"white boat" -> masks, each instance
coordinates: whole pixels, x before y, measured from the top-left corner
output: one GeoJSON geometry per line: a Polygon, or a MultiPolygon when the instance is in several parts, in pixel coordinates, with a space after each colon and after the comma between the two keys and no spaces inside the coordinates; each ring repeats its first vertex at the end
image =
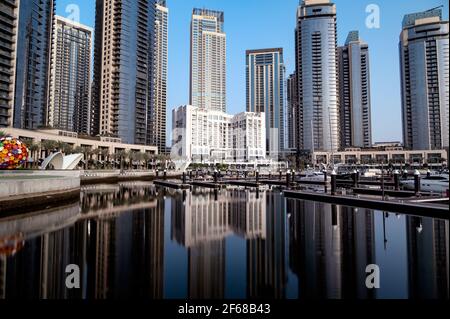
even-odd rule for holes
{"type": "Polygon", "coordinates": [[[362,177],[369,177],[367,178],[381,176],[382,174],[382,170],[380,169],[368,169],[362,173],[362,177]]]}
{"type": "MultiPolygon", "coordinates": [[[[441,174],[439,175],[432,175],[428,177],[421,178],[420,183],[420,187],[421,191],[425,192],[444,193],[448,192],[449,188],[449,174],[441,174]]],[[[401,185],[408,190],[415,190],[415,184],[414,180],[408,179],[410,180],[401,181],[401,185]]]]}
{"type": "Polygon", "coordinates": [[[324,182],[325,180],[325,175],[323,172],[317,171],[307,171],[305,175],[305,176],[300,178],[300,181],[313,182],[324,182]]]}

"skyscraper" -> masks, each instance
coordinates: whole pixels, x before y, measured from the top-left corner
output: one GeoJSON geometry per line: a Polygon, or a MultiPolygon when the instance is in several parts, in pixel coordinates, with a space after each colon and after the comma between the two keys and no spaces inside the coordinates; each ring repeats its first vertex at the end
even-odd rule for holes
{"type": "Polygon", "coordinates": [[[337,151],[340,146],[339,121],[338,78],[337,65],[337,39],[336,16],[336,6],[328,0],[304,0],[298,9],[297,16],[296,41],[296,69],[298,85],[299,109],[298,115],[302,120],[301,128],[302,148],[312,151],[320,150],[327,151],[337,151]]]}
{"type": "Polygon", "coordinates": [[[51,66],[49,90],[49,105],[47,123],[51,127],[79,133],[89,134],[90,100],[90,85],[92,36],[93,30],[86,26],[58,16],[56,16],[53,31],[53,44],[51,56],[51,66]]]}
{"type": "Polygon", "coordinates": [[[345,45],[338,48],[339,70],[339,88],[340,110],[341,144],[342,148],[349,147],[363,147],[367,148],[372,146],[371,129],[371,111],[370,88],[369,53],[368,45],[360,39],[358,31],[351,31],[348,36],[345,45]]]}
{"type": "Polygon", "coordinates": [[[154,39],[153,66],[153,88],[151,91],[152,96],[151,100],[149,116],[149,128],[147,144],[157,146],[159,153],[166,153],[166,120],[167,98],[167,76],[168,54],[168,17],[169,11],[164,0],[158,0],[156,5],[155,16],[155,30],[153,35],[154,39]]]}
{"type": "Polygon", "coordinates": [[[412,149],[441,149],[449,146],[449,21],[442,21],[442,9],[433,9],[428,11],[405,15],[403,22],[403,29],[400,36],[400,53],[402,102],[403,135],[405,147],[412,149]]]}
{"type": "Polygon", "coordinates": [[[204,108],[213,110],[226,112],[226,36],[224,32],[224,13],[205,9],[194,9],[192,14],[191,31],[190,78],[190,104],[195,107],[204,108]]]}
{"type": "Polygon", "coordinates": [[[297,74],[293,72],[287,79],[286,85],[287,99],[287,114],[286,118],[287,124],[287,148],[293,150],[298,149],[302,149],[298,142],[299,140],[298,133],[300,129],[298,111],[298,97],[297,93],[298,91],[297,78],[297,74]]]}
{"type": "Polygon", "coordinates": [[[15,72],[16,58],[15,60],[17,45],[17,33],[18,21],[17,17],[19,8],[16,1],[2,3],[2,15],[0,15],[0,79],[2,80],[0,83],[0,127],[8,127],[12,126],[14,107],[15,72]]]}
{"type": "Polygon", "coordinates": [[[123,142],[134,144],[146,144],[148,140],[148,122],[152,93],[154,86],[153,76],[154,56],[154,41],[156,0],[127,1],[113,0],[97,0],[96,7],[95,46],[93,95],[92,100],[93,134],[108,135],[121,138],[123,142]]]}
{"type": "Polygon", "coordinates": [[[284,150],[285,145],[285,118],[284,90],[285,82],[285,67],[283,57],[283,48],[277,48],[275,49],[247,50],[246,54],[246,71],[247,93],[247,112],[251,112],[264,113],[266,120],[266,147],[268,154],[275,156],[284,150]]]}
{"type": "MultiPolygon", "coordinates": [[[[16,22],[13,23],[11,18],[7,24],[10,26],[15,23],[16,37],[16,47],[12,46],[15,50],[16,54],[15,68],[14,109],[14,115],[13,126],[17,128],[28,129],[35,129],[46,124],[47,108],[48,97],[47,99],[49,76],[49,65],[51,45],[51,34],[54,12],[54,0],[35,0],[21,1],[15,0],[13,1],[7,1],[3,7],[11,9],[11,3],[14,8],[16,22]]],[[[7,21],[3,17],[0,21],[7,21]]],[[[2,1],[2,6],[5,2],[6,1],[2,1]]]]}

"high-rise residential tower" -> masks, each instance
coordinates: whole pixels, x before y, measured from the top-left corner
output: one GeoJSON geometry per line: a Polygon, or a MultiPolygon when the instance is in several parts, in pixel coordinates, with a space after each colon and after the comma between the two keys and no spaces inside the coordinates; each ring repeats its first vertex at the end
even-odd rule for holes
{"type": "Polygon", "coordinates": [[[287,149],[293,150],[300,149],[300,146],[298,144],[298,140],[299,122],[300,118],[297,116],[298,110],[298,100],[297,91],[298,93],[297,76],[295,72],[288,77],[286,82],[287,106],[287,114],[286,118],[287,126],[286,124],[287,132],[287,149]]]}
{"type": "MultiPolygon", "coordinates": [[[[9,34],[7,38],[2,38],[2,42],[7,43],[6,47],[0,48],[7,60],[0,59],[13,67],[8,70],[4,69],[10,74],[6,85],[10,91],[7,97],[8,101],[0,100],[0,110],[5,109],[4,105],[12,105],[10,98],[14,91],[14,108],[13,112],[8,106],[8,118],[13,114],[13,127],[27,129],[35,129],[46,124],[47,113],[50,49],[51,51],[51,33],[54,14],[54,0],[29,0],[25,1],[13,0],[1,1],[0,8],[1,13],[0,23],[6,28],[10,28],[14,32],[9,34]],[[15,62],[11,61],[15,58],[15,62]]],[[[5,114],[5,111],[0,111],[0,117],[2,117],[1,113],[5,114]]]]}
{"type": "Polygon", "coordinates": [[[154,38],[157,0],[124,1],[118,0],[96,0],[96,13],[94,65],[94,79],[92,97],[92,118],[93,126],[92,133],[121,138],[123,142],[134,144],[146,144],[148,140],[148,123],[152,94],[154,87],[154,38]]]}
{"type": "Polygon", "coordinates": [[[226,112],[226,35],[224,32],[224,13],[205,9],[194,9],[192,14],[191,31],[190,82],[190,105],[196,107],[226,112]]]}
{"type": "Polygon", "coordinates": [[[358,31],[351,31],[348,36],[345,45],[338,48],[339,70],[339,87],[340,109],[341,148],[354,147],[368,148],[372,146],[371,129],[371,107],[369,57],[369,46],[360,39],[358,31]]]}
{"type": "Polygon", "coordinates": [[[2,13],[0,16],[0,127],[11,127],[13,123],[14,100],[16,61],[15,57],[17,48],[18,19],[17,19],[19,10],[18,5],[18,1],[8,1],[0,3],[0,10],[2,13]]]}
{"type": "Polygon", "coordinates": [[[166,153],[166,127],[167,93],[168,40],[168,19],[169,11],[164,0],[158,0],[156,5],[155,16],[155,30],[153,36],[154,47],[153,58],[153,74],[152,78],[153,82],[153,86],[149,112],[149,117],[148,121],[149,125],[148,139],[147,144],[157,146],[159,153],[166,153]]]}
{"type": "Polygon", "coordinates": [[[303,149],[313,151],[321,150],[326,151],[336,151],[340,148],[338,84],[336,6],[328,0],[303,0],[297,11],[296,46],[296,68],[298,87],[299,109],[298,115],[302,120],[301,145],[303,149]]]}
{"type": "Polygon", "coordinates": [[[93,30],[85,25],[66,19],[62,17],[56,16],[53,29],[53,41],[51,57],[51,66],[49,90],[49,98],[47,124],[54,128],[85,134],[89,134],[90,114],[90,87],[92,36],[93,30]]]}
{"type": "Polygon", "coordinates": [[[402,100],[403,137],[405,147],[412,149],[441,149],[449,146],[449,21],[442,21],[442,9],[433,9],[428,11],[410,14],[405,16],[403,22],[403,29],[400,36],[400,53],[402,100]]]}
{"type": "Polygon", "coordinates": [[[269,155],[276,156],[284,150],[285,146],[285,98],[284,94],[285,86],[285,68],[282,48],[269,49],[251,50],[246,51],[247,112],[251,112],[264,113],[266,120],[266,148],[269,155]]]}

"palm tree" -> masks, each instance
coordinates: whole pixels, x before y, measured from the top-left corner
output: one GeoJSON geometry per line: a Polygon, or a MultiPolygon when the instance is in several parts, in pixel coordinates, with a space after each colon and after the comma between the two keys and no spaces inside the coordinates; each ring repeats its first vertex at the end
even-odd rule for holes
{"type": "Polygon", "coordinates": [[[105,170],[105,166],[108,165],[109,165],[110,158],[108,157],[110,157],[109,150],[107,149],[101,149],[100,154],[102,157],[104,162],[103,167],[105,170]]]}
{"type": "Polygon", "coordinates": [[[118,152],[114,154],[115,158],[119,160],[120,162],[120,169],[122,172],[123,168],[124,160],[126,157],[126,152],[123,150],[122,150],[118,151],[118,152]]]}
{"type": "Polygon", "coordinates": [[[44,140],[40,142],[41,148],[41,149],[45,151],[45,156],[46,158],[49,154],[49,152],[53,152],[57,147],[57,143],[55,141],[49,140],[44,140]]]}
{"type": "Polygon", "coordinates": [[[0,138],[2,138],[6,136],[6,133],[4,131],[0,131],[0,138]]]}
{"type": "Polygon", "coordinates": [[[151,155],[150,154],[146,152],[147,153],[143,153],[142,156],[142,158],[145,163],[145,170],[149,169],[148,168],[148,163],[151,158],[151,155]]]}

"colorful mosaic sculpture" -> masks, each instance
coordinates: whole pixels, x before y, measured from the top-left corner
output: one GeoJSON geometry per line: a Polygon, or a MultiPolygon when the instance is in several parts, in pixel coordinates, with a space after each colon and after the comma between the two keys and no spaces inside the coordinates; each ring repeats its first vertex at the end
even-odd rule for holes
{"type": "Polygon", "coordinates": [[[28,150],[25,144],[17,139],[10,137],[5,137],[0,139],[0,169],[17,169],[22,167],[26,162],[28,158],[28,150]]]}

